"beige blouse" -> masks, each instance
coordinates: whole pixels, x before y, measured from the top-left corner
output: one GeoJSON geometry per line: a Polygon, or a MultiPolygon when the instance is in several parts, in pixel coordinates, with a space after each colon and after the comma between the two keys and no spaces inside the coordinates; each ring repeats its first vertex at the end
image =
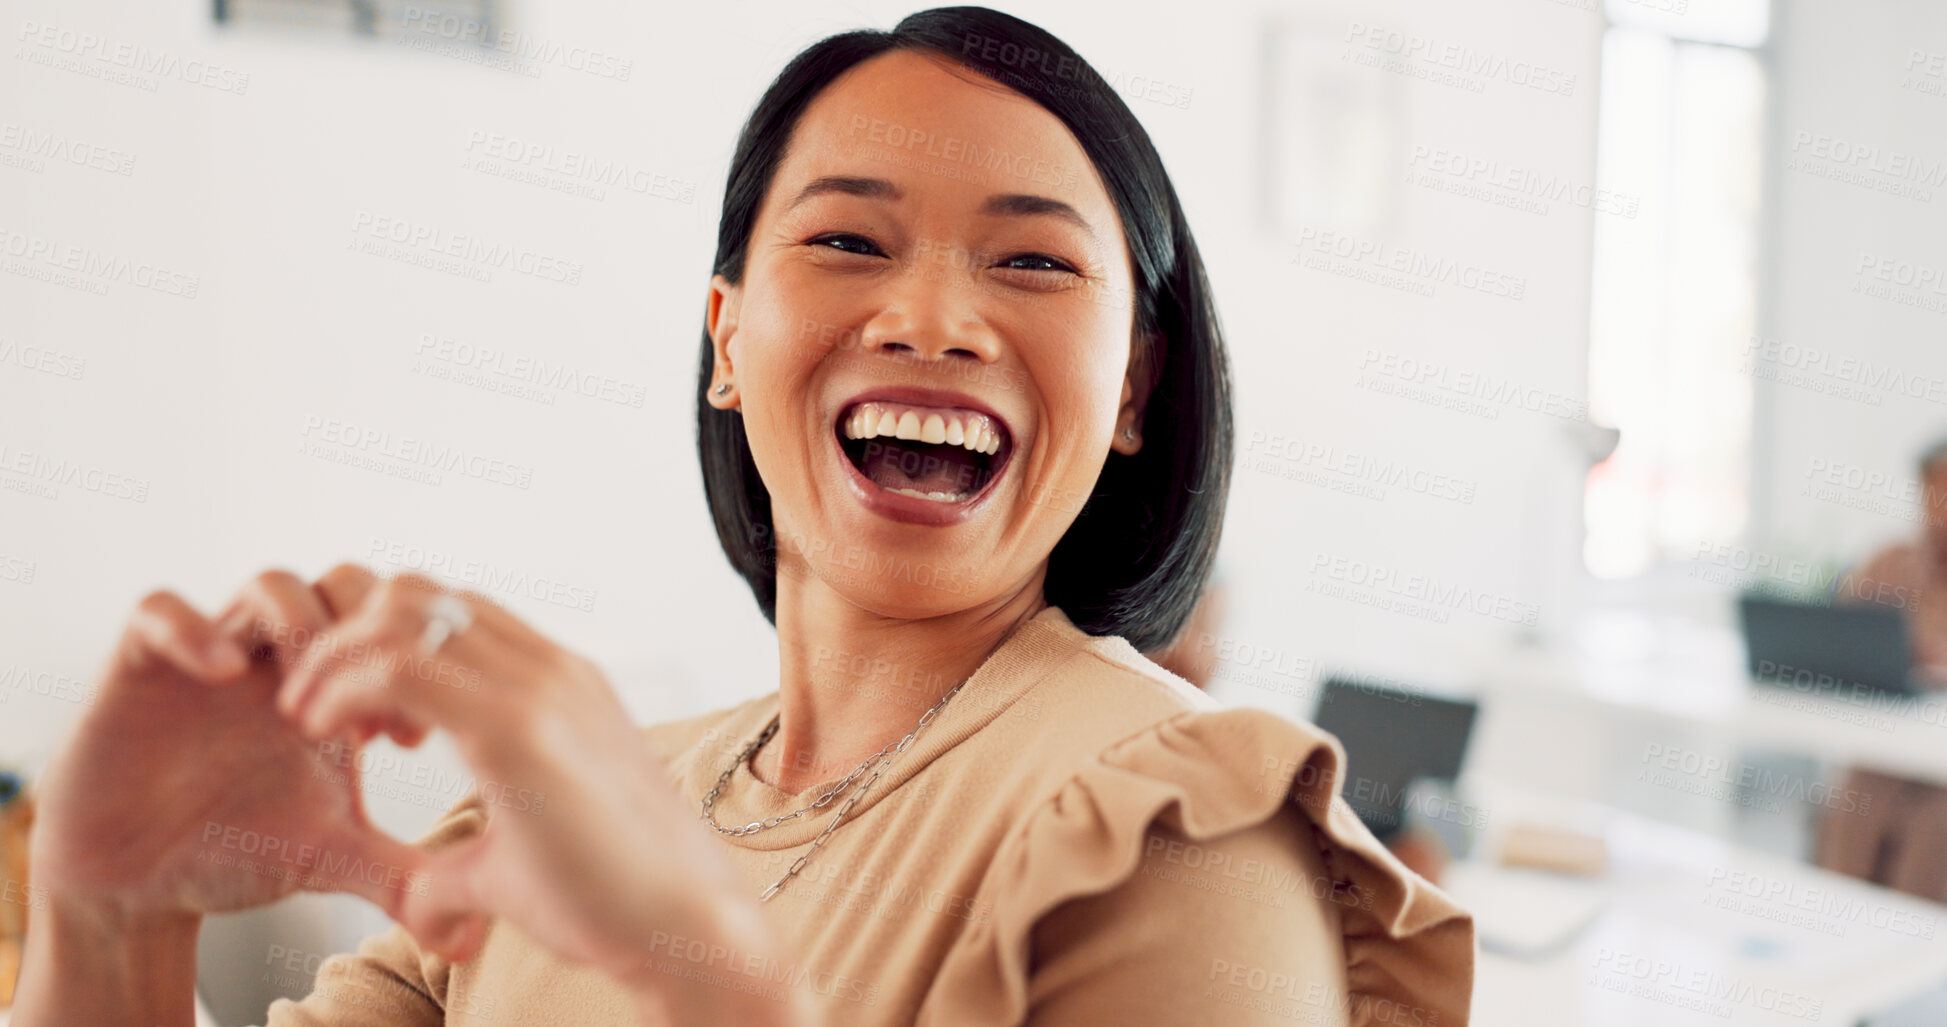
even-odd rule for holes
{"type": "MultiPolygon", "coordinates": [[[[1227,709],[1156,666],[1118,637],[1090,637],[1052,606],[1018,628],[884,775],[804,869],[768,905],[793,958],[767,963],[680,937],[659,938],[652,957],[659,971],[777,996],[795,988],[817,996],[831,1026],[971,1025],[1388,1024],[1397,1027],[1446,1027],[1467,1023],[1475,956],[1471,917],[1378,845],[1338,794],[1343,755],[1336,741],[1313,726],[1254,709],[1227,709]]],[[[583,1026],[635,1024],[626,995],[596,970],[560,960],[511,926],[496,922],[481,952],[457,966],[422,952],[398,927],[324,963],[306,1000],[272,1005],[269,1027],[466,1024],[583,1026]]],[[[695,803],[779,709],[776,693],[725,710],[645,729],[647,743],[666,756],[674,785],[695,803]]],[[[723,839],[723,853],[757,896],[826,828],[825,812],[746,837],[723,839]]],[[[719,823],[740,823],[794,810],[837,779],[788,796],[738,768],[716,803],[719,823]]],[[[421,844],[437,847],[487,827],[488,806],[470,800],[447,815],[421,844]]],[[[931,699],[917,694],[884,697],[922,712],[931,699]]]]}

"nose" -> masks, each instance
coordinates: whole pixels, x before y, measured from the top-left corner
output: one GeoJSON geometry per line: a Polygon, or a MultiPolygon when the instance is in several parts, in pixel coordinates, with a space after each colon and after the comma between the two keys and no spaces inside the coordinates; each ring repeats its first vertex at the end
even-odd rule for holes
{"type": "Polygon", "coordinates": [[[959,283],[938,281],[938,277],[917,269],[907,275],[861,332],[861,342],[865,351],[921,361],[968,360],[987,365],[999,360],[1003,346],[995,331],[979,317],[972,304],[959,294],[959,283]]]}

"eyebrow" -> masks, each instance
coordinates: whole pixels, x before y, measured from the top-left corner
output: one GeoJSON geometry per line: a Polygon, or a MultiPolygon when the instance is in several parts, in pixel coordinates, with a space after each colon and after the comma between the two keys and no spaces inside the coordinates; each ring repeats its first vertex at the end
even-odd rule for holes
{"type": "MultiPolygon", "coordinates": [[[[982,204],[981,213],[992,216],[1053,216],[1069,222],[1094,235],[1094,229],[1087,219],[1068,203],[1050,197],[1028,194],[994,194],[982,204]]],[[[903,191],[891,181],[875,178],[847,176],[822,176],[807,184],[786,207],[787,211],[817,196],[834,193],[872,199],[900,200],[904,197],[903,191]]]]}
{"type": "Polygon", "coordinates": [[[903,192],[891,182],[883,179],[841,176],[824,176],[811,181],[796,195],[786,207],[787,211],[819,195],[834,193],[870,198],[897,200],[903,198],[903,192]]]}
{"type": "Polygon", "coordinates": [[[989,197],[982,207],[982,212],[990,215],[1009,216],[1054,216],[1072,223],[1090,234],[1095,235],[1093,226],[1071,204],[1052,198],[1028,194],[998,194],[989,197]]]}

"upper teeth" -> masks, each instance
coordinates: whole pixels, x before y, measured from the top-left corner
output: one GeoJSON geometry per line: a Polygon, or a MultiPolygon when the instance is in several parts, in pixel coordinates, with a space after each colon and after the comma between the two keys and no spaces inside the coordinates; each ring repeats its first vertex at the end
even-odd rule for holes
{"type": "Polygon", "coordinates": [[[873,401],[860,404],[844,417],[843,430],[847,439],[867,439],[883,437],[959,446],[971,451],[989,454],[997,453],[1003,437],[998,424],[986,415],[966,410],[945,410],[873,401]]]}

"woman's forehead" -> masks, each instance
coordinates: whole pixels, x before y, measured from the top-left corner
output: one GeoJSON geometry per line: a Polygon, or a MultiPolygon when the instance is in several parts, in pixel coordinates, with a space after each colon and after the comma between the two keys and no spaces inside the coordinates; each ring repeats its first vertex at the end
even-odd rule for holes
{"type": "Polygon", "coordinates": [[[1080,144],[1058,118],[1035,102],[942,58],[908,51],[895,51],[860,63],[831,84],[809,105],[795,130],[779,176],[808,179],[837,173],[882,178],[921,188],[967,186],[980,193],[1024,193],[1045,195],[1086,211],[1107,212],[1111,206],[1080,144]]]}

